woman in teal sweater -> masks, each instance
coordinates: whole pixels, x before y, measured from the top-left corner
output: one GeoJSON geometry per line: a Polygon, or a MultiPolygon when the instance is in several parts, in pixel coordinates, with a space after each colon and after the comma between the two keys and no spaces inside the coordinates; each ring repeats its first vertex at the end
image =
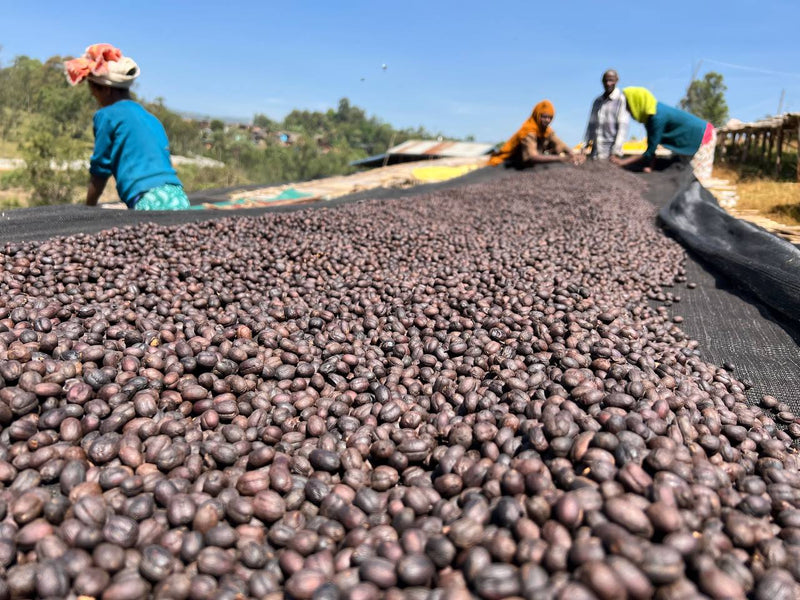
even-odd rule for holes
{"type": "Polygon", "coordinates": [[[657,101],[651,92],[645,88],[637,87],[628,87],[623,90],[627,101],[627,107],[634,119],[644,124],[647,132],[648,147],[641,157],[634,156],[624,159],[612,157],[612,162],[620,166],[628,166],[643,160],[645,172],[650,172],[654,163],[656,148],[660,144],[680,155],[688,157],[696,177],[700,180],[710,179],[713,166],[714,149],[716,144],[716,132],[711,124],[691,114],[657,101]]]}
{"type": "Polygon", "coordinates": [[[189,202],[170,160],[169,143],[165,130],[158,119],[132,99],[129,89],[141,71],[134,61],[109,44],[96,44],[87,48],[84,56],[67,62],[65,66],[70,83],[76,85],[85,79],[93,96],[101,107],[94,115],[95,148],[90,161],[90,179],[85,203],[90,206],[96,205],[110,177],[114,176],[119,197],[132,210],[172,210],[189,208],[189,202]]]}

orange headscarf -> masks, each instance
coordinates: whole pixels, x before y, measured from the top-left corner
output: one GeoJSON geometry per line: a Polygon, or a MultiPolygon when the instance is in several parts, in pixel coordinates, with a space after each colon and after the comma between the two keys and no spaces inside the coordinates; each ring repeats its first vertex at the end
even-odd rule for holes
{"type": "Polygon", "coordinates": [[[555,112],[553,104],[548,100],[543,100],[535,106],[530,117],[524,122],[520,128],[499,150],[495,155],[490,158],[489,165],[498,165],[502,163],[510,157],[525,137],[532,133],[541,138],[547,138],[552,134],[552,130],[549,124],[544,131],[540,131],[539,119],[542,114],[554,115],[555,112]]]}
{"type": "Polygon", "coordinates": [[[90,45],[86,50],[83,56],[65,62],[65,68],[68,81],[72,86],[76,85],[91,75],[100,76],[108,74],[108,62],[117,61],[122,57],[121,51],[109,44],[103,43],[90,45]]]}

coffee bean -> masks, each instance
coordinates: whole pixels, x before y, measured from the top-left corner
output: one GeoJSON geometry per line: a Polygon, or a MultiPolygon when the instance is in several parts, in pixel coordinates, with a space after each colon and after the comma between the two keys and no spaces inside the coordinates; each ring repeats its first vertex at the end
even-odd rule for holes
{"type": "Polygon", "coordinates": [[[160,546],[151,545],[144,548],[142,552],[142,559],[139,565],[139,569],[142,576],[153,583],[157,583],[169,576],[173,569],[173,561],[172,557],[166,549],[160,546]]]}
{"type": "Polygon", "coordinates": [[[494,563],[485,567],[480,571],[475,579],[474,584],[475,589],[480,596],[489,600],[498,600],[518,595],[521,589],[518,572],[514,566],[510,565],[494,563]]]}
{"type": "Polygon", "coordinates": [[[683,250],[652,226],[652,208],[641,199],[640,181],[600,164],[573,171],[543,170],[397,201],[350,203],[332,209],[204,221],[168,228],[150,224],[91,235],[0,245],[0,505],[0,597],[235,598],[239,597],[394,598],[590,598],[795,597],[800,570],[797,455],[792,445],[800,431],[789,403],[764,395],[760,406],[749,404],[735,369],[708,364],[666,309],[681,300],[672,286],[686,281],[683,250]]]}
{"type": "Polygon", "coordinates": [[[35,582],[36,588],[36,593],[41,597],[63,597],[68,594],[70,587],[69,577],[62,563],[55,561],[45,561],[40,564],[36,570],[35,582]]]}
{"type": "Polygon", "coordinates": [[[103,592],[101,598],[104,600],[111,600],[115,598],[122,600],[134,600],[138,598],[146,597],[150,589],[150,585],[144,580],[133,573],[117,580],[113,580],[110,584],[103,592]]]}
{"type": "Polygon", "coordinates": [[[218,577],[230,573],[234,567],[234,558],[232,554],[219,548],[211,547],[206,547],[201,550],[197,558],[198,570],[202,573],[212,575],[218,577]]]}
{"type": "Polygon", "coordinates": [[[315,592],[321,588],[325,583],[325,575],[320,572],[312,570],[300,570],[290,577],[286,583],[286,591],[290,594],[292,598],[303,599],[310,599],[316,597],[315,592]]]}
{"type": "Polygon", "coordinates": [[[397,580],[397,576],[395,570],[395,565],[391,562],[385,559],[375,557],[366,559],[359,567],[359,574],[362,580],[370,582],[382,589],[390,588],[396,584],[397,580]]]}
{"type": "Polygon", "coordinates": [[[682,576],[684,569],[684,564],[681,556],[676,550],[664,545],[652,545],[646,549],[644,554],[641,558],[641,568],[654,584],[659,585],[669,584],[682,576]]]}
{"type": "Polygon", "coordinates": [[[73,585],[73,588],[78,594],[91,597],[99,597],[108,586],[110,579],[110,575],[102,568],[89,567],[83,570],[76,575],[73,585]]]}

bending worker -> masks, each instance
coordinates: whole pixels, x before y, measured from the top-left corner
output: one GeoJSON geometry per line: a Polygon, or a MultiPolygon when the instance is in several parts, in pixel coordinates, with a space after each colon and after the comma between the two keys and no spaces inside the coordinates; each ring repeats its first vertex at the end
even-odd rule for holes
{"type": "Polygon", "coordinates": [[[530,117],[524,122],[520,128],[490,159],[489,165],[498,165],[507,162],[517,168],[524,168],[538,163],[557,162],[571,162],[576,165],[583,162],[583,155],[574,153],[564,142],[557,137],[550,126],[555,114],[553,104],[548,100],[543,100],[535,106],[530,117]]]}
{"type": "Polygon", "coordinates": [[[711,177],[716,139],[716,133],[713,126],[699,117],[657,101],[653,94],[644,87],[626,87],[623,91],[626,98],[628,109],[634,119],[644,124],[647,132],[647,149],[641,157],[634,156],[624,159],[612,157],[611,161],[619,166],[629,166],[642,160],[645,172],[650,172],[655,161],[656,148],[659,144],[688,159],[697,179],[702,181],[711,177]]]}
{"type": "Polygon", "coordinates": [[[130,58],[122,55],[120,50],[108,44],[96,44],[87,48],[84,56],[65,62],[68,80],[73,86],[87,79],[90,92],[100,106],[93,118],[95,140],[94,151],[90,161],[90,179],[85,203],[90,206],[96,205],[110,176],[114,176],[119,196],[129,209],[142,210],[172,210],[189,208],[189,202],[171,162],[167,135],[160,121],[132,98],[129,89],[140,73],[138,65],[130,58]]]}
{"type": "Polygon", "coordinates": [[[629,123],[629,115],[624,94],[616,87],[619,79],[616,70],[609,69],[602,76],[603,93],[594,100],[584,138],[584,151],[591,146],[590,158],[606,160],[613,156],[623,157],[623,144],[627,135],[629,123]]]}

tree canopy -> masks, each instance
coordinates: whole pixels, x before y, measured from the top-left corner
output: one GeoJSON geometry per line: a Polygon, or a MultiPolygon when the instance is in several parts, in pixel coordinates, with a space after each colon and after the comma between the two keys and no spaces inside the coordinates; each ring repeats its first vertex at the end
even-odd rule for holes
{"type": "Polygon", "coordinates": [[[725,97],[726,86],[720,73],[714,72],[707,72],[702,80],[692,80],[685,97],[679,102],[681,108],[711,123],[716,127],[721,127],[727,122],[729,113],[725,97]]]}

